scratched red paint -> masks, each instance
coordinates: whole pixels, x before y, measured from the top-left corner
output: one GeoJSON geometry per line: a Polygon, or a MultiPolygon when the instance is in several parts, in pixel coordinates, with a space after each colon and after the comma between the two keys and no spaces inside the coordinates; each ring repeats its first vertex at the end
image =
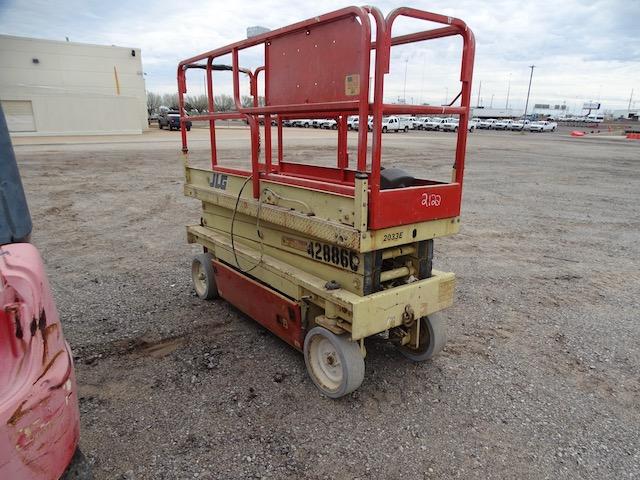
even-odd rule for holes
{"type": "Polygon", "coordinates": [[[0,479],[23,480],[54,480],[61,476],[73,456],[79,437],[79,414],[76,382],[69,348],[63,337],[59,319],[40,255],[32,244],[12,244],[0,246],[0,479]]]}

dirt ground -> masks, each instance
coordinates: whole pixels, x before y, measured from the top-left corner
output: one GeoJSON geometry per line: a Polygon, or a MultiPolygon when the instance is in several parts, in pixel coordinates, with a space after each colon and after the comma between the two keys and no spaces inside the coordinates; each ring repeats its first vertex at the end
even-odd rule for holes
{"type": "MultiPolygon", "coordinates": [[[[444,313],[450,322],[448,347],[437,359],[417,366],[408,362],[386,343],[369,341],[365,382],[355,394],[337,401],[322,397],[306,375],[302,356],[223,301],[203,302],[196,297],[190,281],[190,260],[199,249],[187,244],[184,225],[199,220],[199,203],[182,196],[182,174],[177,132],[152,130],[140,137],[70,139],[16,139],[16,151],[34,222],[34,242],[43,252],[68,341],[75,354],[82,414],[82,448],[93,463],[96,479],[273,479],[544,478],[640,478],[640,216],[640,142],[603,137],[570,138],[566,133],[528,134],[479,131],[469,137],[461,234],[436,242],[435,268],[457,272],[456,305],[444,313]]],[[[412,132],[384,136],[386,165],[395,164],[428,176],[449,175],[452,134],[412,132]]],[[[330,158],[334,132],[287,130],[287,153],[298,158],[330,158]]],[[[236,162],[244,156],[245,131],[231,129],[219,133],[225,156],[236,162]]],[[[207,131],[192,130],[194,161],[206,159],[207,131]]]]}

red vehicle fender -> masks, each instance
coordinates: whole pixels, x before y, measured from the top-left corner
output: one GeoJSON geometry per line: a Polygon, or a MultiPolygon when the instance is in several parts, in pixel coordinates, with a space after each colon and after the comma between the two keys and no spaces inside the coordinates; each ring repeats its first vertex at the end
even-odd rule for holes
{"type": "Polygon", "coordinates": [[[21,243],[0,246],[0,479],[23,480],[57,480],[64,472],[73,457],[79,438],[79,415],[77,389],[70,349],[64,339],[58,315],[39,252],[32,244],[21,243]]]}

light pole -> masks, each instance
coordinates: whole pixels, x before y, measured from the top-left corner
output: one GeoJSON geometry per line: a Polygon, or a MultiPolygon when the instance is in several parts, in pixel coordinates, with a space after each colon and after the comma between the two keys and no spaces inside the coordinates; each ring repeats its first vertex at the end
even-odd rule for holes
{"type": "Polygon", "coordinates": [[[535,67],[535,65],[528,66],[531,70],[530,78],[527,95],[525,106],[524,114],[523,117],[523,121],[526,121],[526,117],[527,113],[529,99],[532,81],[533,71],[535,67]]]}
{"type": "Polygon", "coordinates": [[[406,58],[405,61],[405,69],[404,82],[403,97],[403,101],[405,105],[406,103],[406,88],[407,74],[408,62],[408,58],[406,58]]]}
{"type": "Polygon", "coordinates": [[[511,73],[509,74],[508,87],[506,101],[506,105],[505,107],[508,111],[509,107],[509,101],[510,91],[511,75],[512,75],[511,73]]]}

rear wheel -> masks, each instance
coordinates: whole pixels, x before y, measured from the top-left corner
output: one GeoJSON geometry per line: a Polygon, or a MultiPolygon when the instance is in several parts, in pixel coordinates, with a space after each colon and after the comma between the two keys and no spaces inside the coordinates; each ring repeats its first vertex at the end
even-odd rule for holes
{"type": "Polygon", "coordinates": [[[219,295],[212,264],[213,256],[209,253],[203,253],[193,258],[192,265],[192,277],[193,285],[197,295],[202,299],[209,300],[217,298],[219,295]]]}
{"type": "Polygon", "coordinates": [[[458,127],[454,127],[454,130],[453,130],[455,134],[458,130],[458,127]]]}
{"type": "Polygon", "coordinates": [[[385,126],[383,126],[382,131],[384,133],[388,132],[387,131],[387,127],[385,126]]]}
{"type": "Polygon", "coordinates": [[[404,132],[407,133],[409,129],[409,127],[407,126],[404,127],[404,132]]]}
{"type": "Polygon", "coordinates": [[[315,327],[307,333],[304,343],[304,356],[307,370],[313,382],[323,394],[331,398],[339,398],[356,390],[361,384],[364,378],[365,366],[363,356],[357,343],[349,341],[345,335],[337,335],[322,327],[315,327]]]}
{"type": "Polygon", "coordinates": [[[445,318],[439,312],[428,316],[422,317],[419,321],[419,346],[402,345],[398,347],[400,353],[413,362],[421,362],[430,359],[441,351],[444,347],[446,343],[446,337],[447,323],[445,318]]]}

